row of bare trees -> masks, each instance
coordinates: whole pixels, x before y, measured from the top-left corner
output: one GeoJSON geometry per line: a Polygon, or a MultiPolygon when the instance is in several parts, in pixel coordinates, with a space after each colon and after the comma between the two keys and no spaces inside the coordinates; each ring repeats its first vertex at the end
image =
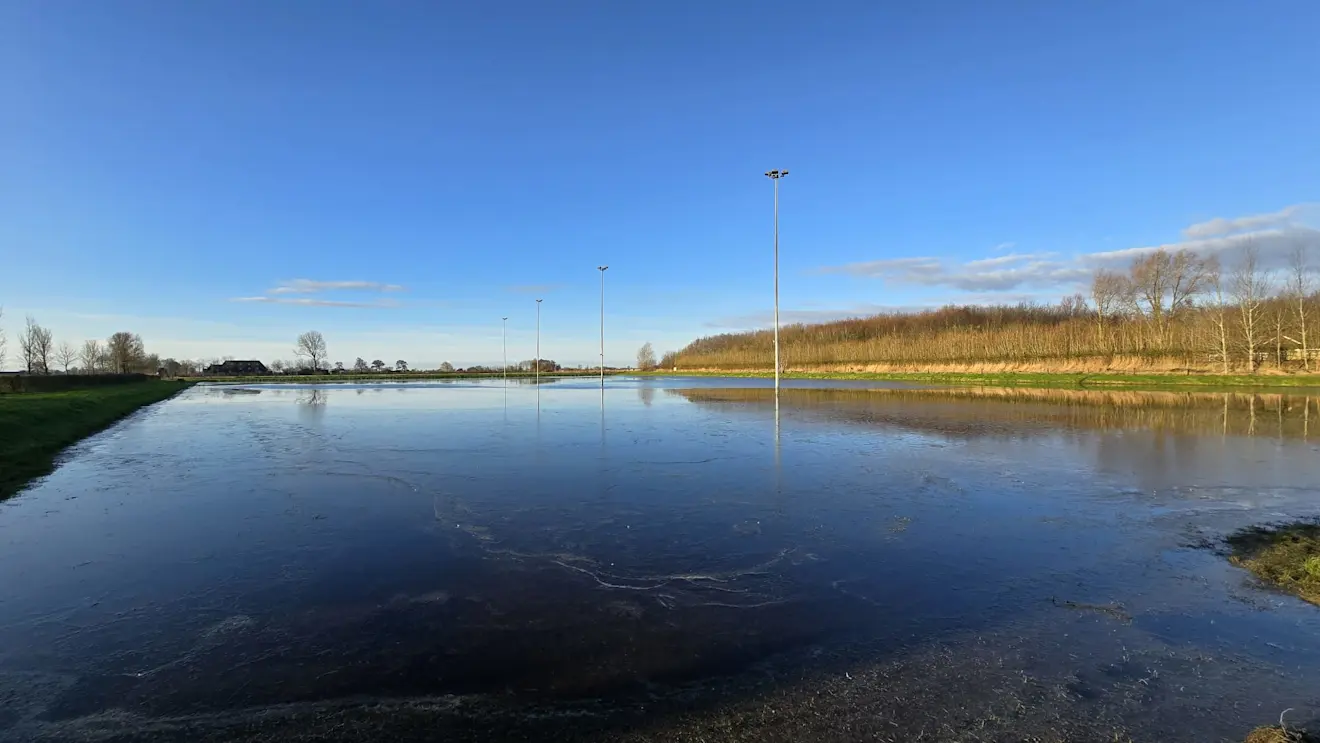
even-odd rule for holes
{"type": "MultiPolygon", "coordinates": [[[[43,326],[29,314],[17,339],[17,348],[22,369],[30,374],[49,374],[57,371],[67,374],[76,372],[85,374],[104,373],[156,372],[160,363],[159,357],[146,353],[140,335],[126,332],[116,332],[105,341],[87,340],[79,346],[64,340],[56,345],[52,330],[43,326]]],[[[0,369],[4,366],[7,356],[7,337],[0,328],[0,369]]]]}
{"type": "MultiPolygon", "coordinates": [[[[1211,258],[1183,250],[1157,250],[1135,258],[1125,271],[1098,270],[1090,282],[1089,295],[1074,294],[1053,305],[1038,304],[953,306],[922,312],[894,312],[821,324],[785,326],[780,334],[785,362],[802,369],[814,366],[884,364],[914,367],[987,363],[1037,364],[1045,371],[1067,360],[1069,368],[1113,368],[1113,364],[1226,372],[1234,370],[1256,371],[1263,365],[1310,371],[1320,369],[1320,352],[1313,327],[1320,310],[1316,269],[1304,245],[1297,245],[1284,265],[1268,265],[1252,244],[1211,258]]],[[[703,337],[660,360],[663,367],[745,369],[769,367],[772,356],[772,335],[768,330],[703,337]]]]}
{"type": "Polygon", "coordinates": [[[1113,327],[1136,321],[1146,332],[1136,336],[1138,353],[1166,351],[1177,345],[1186,346],[1198,319],[1213,326],[1213,339],[1207,351],[1227,374],[1237,357],[1250,372],[1271,356],[1269,346],[1273,344],[1273,359],[1278,364],[1294,358],[1308,372],[1317,353],[1311,344],[1315,283],[1305,244],[1298,244],[1291,252],[1284,276],[1263,266],[1257,246],[1249,243],[1229,257],[1230,266],[1226,269],[1218,257],[1201,257],[1188,250],[1159,250],[1133,261],[1127,274],[1103,270],[1094,275],[1090,288],[1098,336],[1102,347],[1115,348],[1113,327]]]}

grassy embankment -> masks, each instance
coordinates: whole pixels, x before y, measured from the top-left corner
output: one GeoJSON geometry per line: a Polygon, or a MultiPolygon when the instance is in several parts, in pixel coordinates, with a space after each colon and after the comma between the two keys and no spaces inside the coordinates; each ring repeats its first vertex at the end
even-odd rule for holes
{"type": "MultiPolygon", "coordinates": [[[[786,379],[817,379],[886,381],[973,386],[1062,388],[1113,387],[1168,388],[1194,387],[1207,388],[1307,388],[1320,389],[1320,374],[1270,375],[1172,374],[1061,373],[1009,372],[999,373],[923,372],[833,372],[792,371],[782,374],[786,379]]],[[[680,371],[649,371],[644,374],[660,376],[698,376],[748,378],[773,378],[772,371],[680,371]]]]}
{"type": "Polygon", "coordinates": [[[0,394],[0,500],[10,497],[32,479],[48,473],[53,469],[56,458],[63,449],[100,430],[142,407],[168,398],[189,386],[189,382],[148,381],[56,392],[16,393],[0,394]]]}

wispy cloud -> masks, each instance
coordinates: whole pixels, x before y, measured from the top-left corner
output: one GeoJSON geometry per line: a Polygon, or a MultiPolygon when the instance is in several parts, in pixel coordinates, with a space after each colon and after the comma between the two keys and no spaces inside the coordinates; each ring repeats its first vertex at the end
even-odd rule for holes
{"type": "MultiPolygon", "coordinates": [[[[916,308],[895,307],[872,304],[860,304],[848,308],[836,309],[810,309],[780,310],[780,321],[782,325],[801,323],[823,323],[852,318],[869,316],[884,312],[902,311],[916,308]]],[[[771,326],[773,322],[773,310],[767,309],[761,311],[719,318],[705,323],[706,327],[714,329],[732,329],[741,330],[771,326]]]]}
{"type": "MultiPolygon", "coordinates": [[[[950,303],[945,302],[904,305],[886,305],[870,303],[863,303],[841,308],[798,309],[780,310],[781,325],[825,323],[854,318],[862,318],[884,313],[912,313],[930,310],[950,303]]],[[[705,327],[713,329],[734,330],[762,329],[772,327],[774,315],[773,310],[768,308],[760,311],[722,317],[705,323],[705,327]]],[[[1042,297],[1030,294],[1002,293],[997,292],[989,294],[971,293],[959,296],[957,304],[1015,304],[1021,302],[1042,302],[1042,297]]]]}
{"type": "Polygon", "coordinates": [[[561,284],[533,284],[531,285],[513,285],[505,287],[506,291],[513,293],[524,294],[547,294],[563,287],[561,284]]]}
{"type": "Polygon", "coordinates": [[[1287,265],[1289,255],[1297,245],[1307,246],[1311,251],[1320,251],[1320,230],[1300,225],[1258,230],[1209,238],[1157,245],[1137,247],[1089,254],[1080,257],[1080,262],[1089,266],[1122,266],[1134,259],[1160,250],[1173,251],[1185,249],[1202,256],[1219,256],[1227,263],[1231,263],[1235,252],[1249,245],[1256,249],[1262,268],[1281,268],[1287,265]]]}
{"type": "Polygon", "coordinates": [[[1052,257],[1052,254],[1018,254],[1014,253],[1005,255],[970,261],[962,265],[967,269],[977,270],[1007,265],[1024,261],[1048,258],[1052,257]]]}
{"type": "Polygon", "coordinates": [[[380,292],[400,292],[406,289],[400,285],[358,280],[344,281],[322,281],[306,279],[295,279],[281,283],[266,293],[273,295],[298,294],[309,294],[337,290],[350,290],[380,292]]]}
{"type": "Polygon", "coordinates": [[[1079,281],[1090,275],[1090,269],[1075,263],[1053,259],[1047,254],[1013,254],[959,263],[933,257],[924,257],[889,259],[822,268],[819,272],[877,278],[889,283],[937,287],[941,286],[967,291],[1007,291],[1024,287],[1047,287],[1079,281]]]}
{"type": "Polygon", "coordinates": [[[390,293],[406,291],[402,285],[360,280],[326,281],[307,279],[295,279],[281,282],[261,295],[230,298],[230,302],[276,304],[285,305],[319,307],[374,308],[399,307],[400,303],[394,300],[386,299],[373,300],[369,299],[335,300],[293,295],[309,295],[332,291],[346,291],[354,293],[390,293]]]}
{"type": "Polygon", "coordinates": [[[389,300],[367,301],[349,301],[331,300],[302,297],[251,296],[233,298],[229,300],[233,302],[279,304],[285,305],[328,307],[375,308],[385,308],[398,307],[399,303],[389,300]]]}
{"type": "Polygon", "coordinates": [[[1218,237],[1239,233],[1261,230],[1286,228],[1294,225],[1295,221],[1308,205],[1299,204],[1286,207],[1278,211],[1229,219],[1217,218],[1191,225],[1183,230],[1184,237],[1192,240],[1218,237]]]}

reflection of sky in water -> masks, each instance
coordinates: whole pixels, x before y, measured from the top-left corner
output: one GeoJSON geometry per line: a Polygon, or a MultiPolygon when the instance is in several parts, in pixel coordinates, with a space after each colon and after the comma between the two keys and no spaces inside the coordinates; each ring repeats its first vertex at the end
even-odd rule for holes
{"type": "MultiPolygon", "coordinates": [[[[1225,654],[1255,635],[1312,658],[1318,624],[1311,609],[1252,590],[1214,555],[1184,545],[1256,521],[1317,513],[1316,402],[1303,397],[972,392],[951,396],[913,389],[799,383],[785,389],[777,451],[771,392],[757,380],[608,379],[605,391],[584,379],[406,384],[264,385],[196,388],[80,445],[56,473],[0,509],[0,584],[13,587],[0,602],[0,672],[34,674],[77,668],[77,684],[43,701],[46,717],[71,718],[119,705],[150,715],[368,694],[389,696],[512,689],[567,695],[623,693],[640,681],[675,682],[726,674],[800,649],[865,645],[872,660],[960,633],[1029,635],[1040,653],[1056,645],[1087,667],[1104,665],[1113,631],[1131,648],[1165,645],[1225,654]]],[[[1315,683],[1309,672],[1277,670],[1257,647],[1241,651],[1283,683],[1315,683]]],[[[1079,671],[1077,685],[1094,697],[1098,677],[1079,671]]],[[[1275,686],[1256,684],[1257,701],[1274,705],[1275,686]]]]}

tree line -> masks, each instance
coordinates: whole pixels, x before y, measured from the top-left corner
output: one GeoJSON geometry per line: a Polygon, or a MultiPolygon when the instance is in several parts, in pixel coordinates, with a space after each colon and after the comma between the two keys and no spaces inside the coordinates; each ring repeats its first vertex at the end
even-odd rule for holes
{"type": "MultiPolygon", "coordinates": [[[[1283,269],[1266,267],[1256,246],[1249,243],[1223,256],[1202,256],[1188,250],[1156,250],[1135,258],[1125,270],[1098,269],[1093,274],[1086,292],[1073,294],[1055,304],[953,305],[921,312],[893,312],[818,324],[797,324],[781,327],[781,353],[787,365],[1026,363],[1086,359],[1102,365],[1123,357],[1141,364],[1177,368],[1256,372],[1263,367],[1310,371],[1320,368],[1320,348],[1314,326],[1320,311],[1315,275],[1305,244],[1294,246],[1283,269]]],[[[773,354],[773,333],[764,330],[702,337],[661,360],[661,366],[722,369],[767,367],[773,354]]]]}
{"type": "MultiPolygon", "coordinates": [[[[415,369],[405,360],[399,359],[390,364],[381,358],[368,362],[364,357],[357,357],[350,366],[341,361],[330,362],[327,341],[321,332],[313,330],[301,334],[297,337],[293,351],[295,359],[275,359],[266,364],[267,369],[277,374],[306,375],[351,373],[362,374],[404,373],[408,372],[451,373],[458,371],[477,373],[498,373],[503,372],[534,371],[538,364],[537,360],[528,360],[509,365],[507,368],[476,365],[463,369],[456,369],[452,363],[445,361],[432,370],[415,369]]],[[[539,365],[541,372],[561,371],[561,365],[550,359],[539,359],[539,365]]],[[[203,360],[200,370],[185,373],[206,373],[207,369],[233,359],[225,356],[223,359],[203,360]]]]}
{"type": "MultiPolygon", "coordinates": [[[[157,355],[147,353],[141,335],[129,332],[116,332],[104,340],[84,340],[79,345],[66,340],[56,343],[52,331],[42,325],[30,314],[16,338],[17,360],[27,374],[75,373],[95,374],[156,373],[164,363],[157,355]]],[[[8,360],[8,336],[0,327],[0,369],[8,360]]],[[[0,320],[4,312],[0,308],[0,320]]]]}

